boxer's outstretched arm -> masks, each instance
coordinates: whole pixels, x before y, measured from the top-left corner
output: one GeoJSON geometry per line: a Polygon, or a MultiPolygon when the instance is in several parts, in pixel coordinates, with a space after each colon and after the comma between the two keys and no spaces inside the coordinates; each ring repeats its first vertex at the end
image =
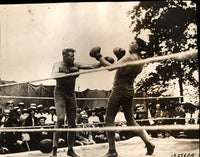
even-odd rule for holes
{"type": "Polygon", "coordinates": [[[86,63],[75,63],[75,67],[76,66],[80,69],[92,69],[101,67],[101,64],[99,63],[90,64],[86,63]]]}

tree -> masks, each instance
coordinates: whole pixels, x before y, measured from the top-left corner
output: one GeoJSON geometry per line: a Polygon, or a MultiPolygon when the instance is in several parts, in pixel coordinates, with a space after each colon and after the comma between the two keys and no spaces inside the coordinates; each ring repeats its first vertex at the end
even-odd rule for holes
{"type": "MultiPolygon", "coordinates": [[[[191,49],[197,49],[197,16],[196,5],[194,2],[188,1],[142,1],[128,14],[131,15],[132,22],[130,27],[134,29],[132,31],[135,35],[135,40],[139,45],[143,51],[142,52],[144,58],[149,57],[156,56],[160,56],[168,54],[181,52],[183,51],[187,51],[191,49]],[[149,40],[145,40],[141,37],[143,32],[148,32],[149,36],[149,40]]],[[[155,72],[149,74],[145,81],[139,82],[140,90],[147,86],[151,87],[157,85],[165,84],[169,81],[177,78],[179,83],[180,91],[180,95],[183,96],[183,84],[186,83],[198,88],[198,82],[193,76],[193,72],[198,69],[198,59],[191,59],[184,61],[179,61],[171,59],[162,61],[157,67],[155,72]]]]}

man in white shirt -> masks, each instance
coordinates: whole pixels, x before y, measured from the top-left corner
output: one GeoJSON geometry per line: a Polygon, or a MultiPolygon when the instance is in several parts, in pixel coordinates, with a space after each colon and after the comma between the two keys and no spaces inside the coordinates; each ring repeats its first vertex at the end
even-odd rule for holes
{"type": "Polygon", "coordinates": [[[97,116],[96,115],[95,111],[93,109],[92,111],[91,115],[92,114],[88,119],[88,123],[91,124],[100,123],[99,117],[97,116]]]}
{"type": "Polygon", "coordinates": [[[45,117],[47,118],[45,122],[47,124],[55,124],[57,120],[56,112],[56,108],[53,106],[49,107],[49,109],[50,113],[45,117]]]}

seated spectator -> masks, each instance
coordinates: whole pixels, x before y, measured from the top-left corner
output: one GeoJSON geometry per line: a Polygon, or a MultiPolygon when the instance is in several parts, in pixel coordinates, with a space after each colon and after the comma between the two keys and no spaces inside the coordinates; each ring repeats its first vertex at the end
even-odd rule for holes
{"type": "MultiPolygon", "coordinates": [[[[24,150],[22,145],[23,143],[21,137],[21,133],[9,132],[5,132],[1,134],[2,142],[2,146],[7,148],[11,154],[12,153],[19,152],[24,150]]],[[[16,111],[14,110],[10,111],[9,109],[5,109],[4,114],[5,112],[5,115],[3,119],[3,123],[2,127],[19,127],[21,124],[20,120],[19,122],[16,116],[16,111]]]]}
{"type": "Polygon", "coordinates": [[[22,125],[24,123],[25,119],[29,116],[28,109],[26,108],[24,108],[20,117],[21,122],[22,120],[22,125]]]}
{"type": "Polygon", "coordinates": [[[29,113],[28,117],[27,117],[22,125],[25,126],[37,126],[38,124],[38,119],[35,115],[35,112],[36,108],[32,107],[31,106],[28,110],[28,115],[29,113]]]}
{"type": "Polygon", "coordinates": [[[97,116],[99,117],[99,121],[102,122],[106,121],[105,120],[104,113],[104,108],[103,107],[101,108],[96,107],[95,109],[96,115],[97,116]]]}
{"type": "Polygon", "coordinates": [[[11,101],[7,101],[5,107],[5,109],[10,109],[11,111],[14,107],[14,101],[10,100],[11,101]]]}
{"type": "MultiPolygon", "coordinates": [[[[93,110],[92,109],[92,114],[90,117],[89,115],[88,122],[90,124],[100,123],[100,121],[98,116],[96,116],[96,112],[93,110]]],[[[94,127],[95,127],[95,125],[91,125],[94,127]]]]}
{"type": "MultiPolygon", "coordinates": [[[[36,136],[37,136],[37,137],[38,145],[40,141],[44,139],[52,139],[53,135],[52,132],[40,131],[42,132],[38,132],[36,136]]],[[[38,124],[39,127],[40,125],[42,130],[45,126],[47,126],[45,121],[46,121],[47,118],[45,116],[41,116],[37,119],[39,119],[38,124]]]]}
{"type": "Polygon", "coordinates": [[[181,118],[179,119],[177,119],[176,122],[178,124],[184,125],[185,123],[185,119],[180,119],[183,118],[185,118],[186,113],[185,112],[185,108],[184,110],[183,105],[179,105],[181,106],[178,106],[175,108],[176,112],[176,118],[181,118]]]}
{"type": "Polygon", "coordinates": [[[45,126],[46,124],[46,119],[48,119],[44,116],[40,116],[38,119],[38,126],[45,126]]]}
{"type": "Polygon", "coordinates": [[[185,118],[185,124],[189,124],[189,121],[191,117],[191,113],[190,113],[189,109],[187,109],[185,115],[186,113],[185,118]]]}
{"type": "MultiPolygon", "coordinates": [[[[77,141],[75,142],[80,142],[78,143],[82,145],[89,144],[94,144],[95,142],[93,139],[93,135],[92,137],[93,133],[92,132],[88,132],[82,131],[81,132],[77,132],[76,135],[76,139],[77,141]]],[[[80,112],[80,115],[77,127],[87,128],[90,127],[90,124],[88,124],[88,117],[87,112],[80,112]]]]}
{"type": "MultiPolygon", "coordinates": [[[[88,145],[95,144],[95,141],[93,140],[91,132],[80,131],[76,133],[76,140],[75,144],[78,145],[88,145]]],[[[77,125],[77,127],[82,128],[80,127],[86,128],[84,127],[88,127],[87,124],[87,116],[85,115],[83,115],[83,119],[82,124],[85,124],[83,125],[77,125]]]]}
{"type": "Polygon", "coordinates": [[[2,126],[0,127],[4,127],[4,125],[8,120],[10,116],[10,109],[4,109],[3,111],[3,115],[1,119],[0,125],[2,126]]]}
{"type": "Polygon", "coordinates": [[[192,117],[195,121],[195,124],[199,124],[197,123],[199,116],[199,108],[195,108],[193,114],[192,113],[192,117]]]}
{"type": "Polygon", "coordinates": [[[82,123],[82,117],[80,113],[81,113],[81,108],[77,108],[76,119],[77,122],[75,123],[80,124],[82,123]]]}
{"type": "MultiPolygon", "coordinates": [[[[35,116],[35,112],[36,108],[33,106],[31,106],[28,110],[29,115],[28,116],[24,121],[22,125],[23,126],[38,126],[39,119],[36,117],[35,116]]],[[[30,149],[33,150],[37,149],[38,140],[37,139],[37,133],[31,132],[32,133],[28,133],[30,137],[30,141],[28,141],[30,146],[30,149]]]]}
{"type": "MultiPolygon", "coordinates": [[[[161,125],[162,123],[162,119],[159,119],[163,117],[163,112],[160,106],[160,104],[156,104],[156,112],[154,116],[154,118],[159,118],[156,120],[154,120],[154,125],[161,125]]],[[[164,136],[162,131],[155,131],[157,132],[152,132],[152,136],[154,137],[154,136],[159,138],[163,138],[164,136]]]]}
{"type": "Polygon", "coordinates": [[[47,124],[52,125],[50,124],[54,125],[56,123],[57,119],[56,112],[56,108],[54,106],[50,106],[52,107],[49,107],[49,111],[50,113],[45,117],[47,118],[45,122],[47,124]]]}
{"type": "Polygon", "coordinates": [[[117,124],[116,125],[120,126],[124,124],[126,124],[126,120],[124,115],[122,107],[120,107],[120,109],[115,118],[115,121],[113,121],[117,124]]]}
{"type": "Polygon", "coordinates": [[[29,107],[32,108],[37,108],[37,107],[36,103],[31,103],[29,107]]]}
{"type": "Polygon", "coordinates": [[[163,113],[163,118],[166,118],[166,119],[162,120],[162,124],[167,125],[174,124],[174,119],[169,119],[171,118],[174,118],[174,114],[173,113],[175,112],[172,112],[169,106],[165,106],[163,113]],[[168,119],[167,118],[170,118],[168,119]]]}
{"type": "Polygon", "coordinates": [[[43,107],[42,103],[41,105],[40,103],[37,107],[37,112],[35,114],[36,117],[38,118],[42,116],[44,116],[43,107]]]}
{"type": "Polygon", "coordinates": [[[19,101],[18,106],[21,112],[22,114],[22,112],[25,107],[25,106],[24,102],[20,102],[19,101]]]}
{"type": "Polygon", "coordinates": [[[143,126],[144,125],[150,125],[149,119],[148,121],[147,118],[147,114],[145,110],[144,109],[140,109],[142,110],[137,111],[137,119],[135,120],[139,120],[138,123],[139,124],[143,126]]]}
{"type": "Polygon", "coordinates": [[[49,107],[44,107],[43,111],[43,115],[46,116],[50,113],[49,111],[49,107]]]}
{"type": "Polygon", "coordinates": [[[21,122],[20,116],[18,112],[19,108],[17,105],[15,108],[14,106],[14,108],[11,112],[11,116],[13,120],[13,127],[18,127],[22,125],[22,120],[21,122]]]}
{"type": "MultiPolygon", "coordinates": [[[[156,112],[154,116],[154,118],[162,118],[163,116],[163,112],[160,106],[160,104],[156,104],[156,112]]],[[[155,120],[154,123],[155,121],[155,125],[159,125],[162,124],[162,120],[155,120]]]]}

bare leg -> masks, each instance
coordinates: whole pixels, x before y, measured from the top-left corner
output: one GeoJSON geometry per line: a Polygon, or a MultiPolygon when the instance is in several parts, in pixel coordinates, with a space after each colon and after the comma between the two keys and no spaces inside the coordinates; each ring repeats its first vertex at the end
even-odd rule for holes
{"type": "MultiPolygon", "coordinates": [[[[56,124],[54,128],[61,128],[61,127],[64,123],[65,112],[64,99],[63,101],[62,97],[58,96],[60,97],[55,97],[57,101],[55,103],[56,108],[57,120],[56,124]]],[[[52,154],[51,152],[52,156],[57,156],[58,140],[60,136],[60,132],[54,132],[53,135],[53,143],[52,154]]]]}
{"type": "MultiPolygon", "coordinates": [[[[114,120],[119,109],[119,107],[117,106],[113,106],[115,105],[108,104],[107,110],[106,112],[106,116],[105,120],[106,126],[114,126],[114,120]]],[[[109,146],[109,150],[107,154],[106,153],[105,157],[116,157],[118,156],[116,151],[115,142],[115,132],[111,132],[111,131],[107,133],[107,135],[109,146]]]]}
{"type": "MultiPolygon", "coordinates": [[[[149,155],[153,154],[153,153],[155,146],[150,142],[148,132],[147,134],[146,130],[137,130],[139,131],[134,131],[144,142],[147,148],[147,155],[149,155]]],[[[132,105],[131,106],[127,106],[123,107],[124,113],[128,126],[139,126],[139,125],[135,120],[133,116],[133,112],[132,105]]]]}
{"type": "MultiPolygon", "coordinates": [[[[60,136],[60,132],[54,132],[53,135],[53,147],[58,147],[58,140],[60,136]]],[[[54,128],[61,128],[61,127],[64,123],[64,116],[57,116],[57,120],[56,124],[54,128]]]]}
{"type": "MultiPolygon", "coordinates": [[[[68,132],[68,137],[67,135],[68,141],[68,150],[67,155],[74,157],[80,157],[74,152],[73,148],[74,142],[75,144],[76,133],[74,132],[68,132]]],[[[76,118],[76,108],[71,108],[66,110],[67,114],[67,116],[68,124],[69,128],[75,128],[76,126],[75,122],[76,118]]]]}

